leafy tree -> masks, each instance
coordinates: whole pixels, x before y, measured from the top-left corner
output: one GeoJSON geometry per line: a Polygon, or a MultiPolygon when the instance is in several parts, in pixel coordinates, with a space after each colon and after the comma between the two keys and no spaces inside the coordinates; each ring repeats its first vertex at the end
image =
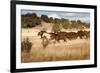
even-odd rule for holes
{"type": "Polygon", "coordinates": [[[47,15],[41,15],[41,19],[44,21],[48,23],[49,21],[49,19],[47,15]]]}
{"type": "Polygon", "coordinates": [[[68,19],[61,19],[61,22],[64,29],[68,29],[70,24],[70,23],[68,19]]]}
{"type": "Polygon", "coordinates": [[[55,18],[53,21],[54,24],[60,24],[61,21],[59,20],[61,19],[55,18]]]}
{"type": "Polygon", "coordinates": [[[56,33],[61,31],[60,25],[58,24],[53,24],[52,29],[53,32],[56,33]]]}
{"type": "Polygon", "coordinates": [[[21,21],[21,26],[24,28],[31,28],[36,26],[37,25],[41,24],[41,19],[38,17],[37,17],[36,13],[29,14],[28,12],[28,14],[22,15],[21,19],[22,23],[21,21]]]}
{"type": "Polygon", "coordinates": [[[50,24],[51,23],[53,22],[53,18],[51,16],[49,19],[50,24]]]}
{"type": "Polygon", "coordinates": [[[77,28],[77,22],[74,20],[72,20],[71,23],[71,28],[77,28]]]}

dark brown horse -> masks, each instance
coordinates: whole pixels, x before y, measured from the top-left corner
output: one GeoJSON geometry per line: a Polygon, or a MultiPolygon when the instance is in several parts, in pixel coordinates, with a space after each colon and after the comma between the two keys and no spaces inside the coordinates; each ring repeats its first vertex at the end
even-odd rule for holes
{"type": "Polygon", "coordinates": [[[66,41],[66,36],[67,32],[58,32],[56,38],[57,41],[62,40],[66,41]]]}
{"type": "Polygon", "coordinates": [[[50,35],[50,40],[56,40],[58,43],[61,39],[62,40],[66,41],[66,32],[59,32],[55,33],[49,32],[51,33],[45,32],[46,33],[50,35]]]}
{"type": "Polygon", "coordinates": [[[77,33],[81,40],[82,39],[85,37],[85,38],[89,38],[90,36],[90,31],[83,31],[81,30],[77,32],[77,33]]]}
{"type": "Polygon", "coordinates": [[[85,35],[85,36],[87,39],[90,38],[90,31],[84,31],[85,35]]]}
{"type": "Polygon", "coordinates": [[[75,32],[67,32],[66,34],[66,38],[70,40],[77,39],[78,38],[78,34],[75,32]]]}

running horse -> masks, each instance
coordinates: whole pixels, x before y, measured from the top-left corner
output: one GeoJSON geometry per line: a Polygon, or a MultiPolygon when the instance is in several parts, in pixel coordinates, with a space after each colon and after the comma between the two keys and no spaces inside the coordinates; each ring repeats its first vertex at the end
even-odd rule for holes
{"type": "Polygon", "coordinates": [[[38,36],[42,36],[40,37],[43,38],[43,34],[47,32],[43,30],[42,29],[39,33],[38,31],[38,36]]]}
{"type": "Polygon", "coordinates": [[[61,32],[53,33],[51,32],[49,33],[45,31],[40,31],[39,33],[38,31],[38,36],[41,36],[42,39],[44,36],[48,38],[50,40],[56,40],[58,43],[61,39],[62,40],[66,41],[66,32],[61,32]],[[45,35],[46,34],[48,35],[45,35]]]}
{"type": "Polygon", "coordinates": [[[82,30],[78,31],[77,33],[81,40],[82,39],[84,38],[82,37],[89,38],[90,38],[90,31],[80,31],[82,30]]]}
{"type": "Polygon", "coordinates": [[[78,34],[75,32],[66,32],[66,38],[70,40],[73,40],[78,38],[78,34]]]}

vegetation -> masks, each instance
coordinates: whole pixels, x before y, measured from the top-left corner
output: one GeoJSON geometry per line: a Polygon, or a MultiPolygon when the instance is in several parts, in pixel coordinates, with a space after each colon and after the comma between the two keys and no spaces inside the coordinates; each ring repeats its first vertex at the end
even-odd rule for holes
{"type": "Polygon", "coordinates": [[[64,29],[68,29],[69,27],[69,29],[76,28],[84,28],[82,27],[89,28],[90,27],[90,23],[86,23],[79,20],[71,20],[71,21],[67,19],[61,18],[62,19],[57,18],[53,19],[52,17],[48,17],[47,15],[41,15],[41,17],[38,17],[36,13],[34,13],[28,14],[30,13],[22,15],[21,14],[21,19],[22,23],[21,21],[22,28],[31,28],[37,26],[37,25],[41,25],[42,20],[43,21],[47,23],[53,23],[54,24],[53,27],[53,32],[61,31],[60,30],[59,26],[60,28],[60,24],[64,29]],[[55,28],[55,26],[56,26],[56,27],[55,28]]]}
{"type": "Polygon", "coordinates": [[[41,44],[42,44],[43,48],[46,48],[49,44],[49,40],[44,36],[43,36],[41,44]]]}
{"type": "Polygon", "coordinates": [[[56,33],[61,31],[60,25],[58,24],[54,24],[52,28],[52,32],[56,33]]]}
{"type": "Polygon", "coordinates": [[[30,52],[31,50],[32,44],[29,40],[28,38],[27,38],[23,40],[21,44],[21,50],[23,51],[30,52]]]}
{"type": "Polygon", "coordinates": [[[56,45],[58,46],[50,44],[48,48],[47,46],[45,49],[42,48],[39,43],[35,43],[39,45],[40,46],[38,46],[34,48],[32,48],[32,50],[30,54],[25,52],[22,52],[22,63],[27,63],[36,62],[40,62],[55,61],[69,61],[73,60],[71,61],[80,60],[89,60],[90,58],[90,49],[89,40],[83,40],[79,39],[81,40],[72,40],[72,45],[68,45],[68,43],[62,43],[56,45]],[[77,44],[73,43],[76,42],[77,42],[77,44]],[[67,46],[65,45],[67,44],[67,46]]]}
{"type": "Polygon", "coordinates": [[[22,22],[21,24],[23,28],[28,28],[35,27],[37,25],[41,24],[41,19],[38,17],[37,16],[34,12],[33,14],[28,14],[20,16],[23,18],[21,18],[22,22]]]}

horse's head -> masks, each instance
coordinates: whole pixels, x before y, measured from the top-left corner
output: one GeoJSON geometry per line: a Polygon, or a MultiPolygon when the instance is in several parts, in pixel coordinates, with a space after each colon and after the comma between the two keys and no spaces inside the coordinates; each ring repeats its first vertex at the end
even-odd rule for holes
{"type": "Polygon", "coordinates": [[[43,31],[38,32],[38,34],[36,35],[41,36],[42,39],[42,35],[45,33],[46,33],[48,32],[41,30],[43,31]]]}
{"type": "Polygon", "coordinates": [[[39,31],[37,35],[38,35],[39,37],[40,33],[39,31]]]}

